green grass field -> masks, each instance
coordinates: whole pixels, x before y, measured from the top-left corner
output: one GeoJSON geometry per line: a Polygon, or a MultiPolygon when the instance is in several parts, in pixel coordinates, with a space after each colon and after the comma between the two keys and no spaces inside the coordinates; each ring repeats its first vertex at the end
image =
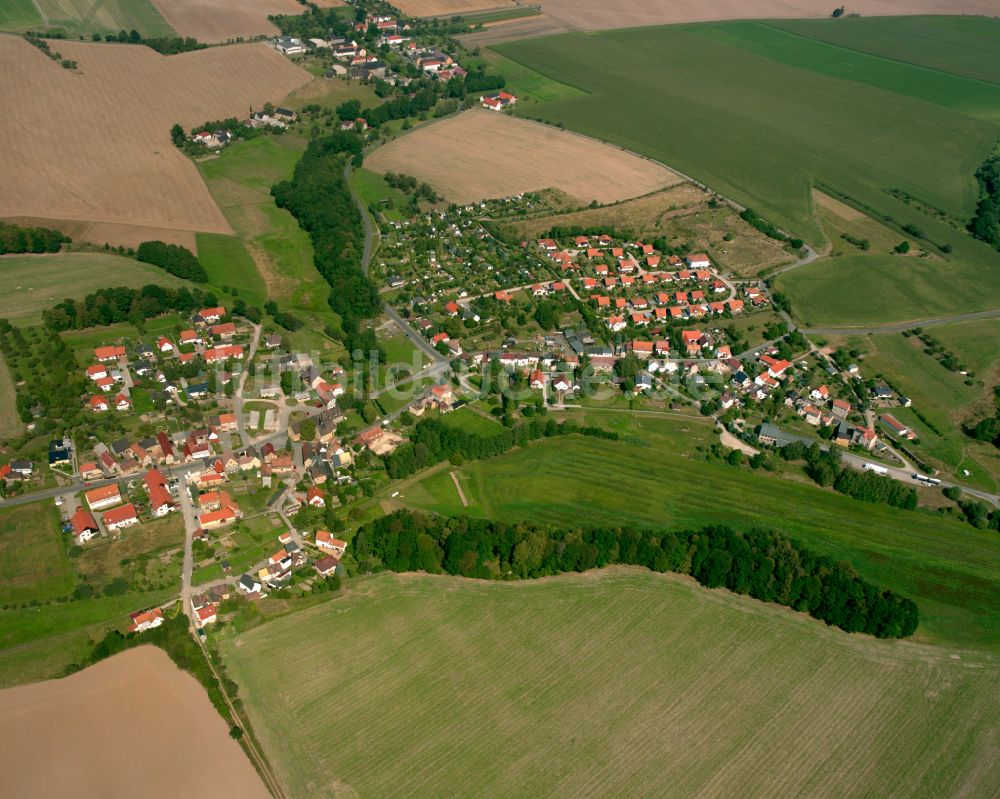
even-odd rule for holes
{"type": "Polygon", "coordinates": [[[486,436],[493,435],[501,430],[502,426],[499,422],[478,413],[470,407],[463,407],[451,413],[445,414],[440,419],[445,426],[462,430],[468,433],[486,436]]]}
{"type": "MultiPolygon", "coordinates": [[[[968,470],[973,482],[986,490],[995,491],[1000,477],[1000,451],[986,443],[972,440],[962,433],[961,426],[973,404],[992,396],[992,391],[980,384],[966,385],[965,377],[944,367],[935,359],[924,353],[924,345],[914,336],[907,338],[899,334],[872,336],[869,342],[871,351],[864,358],[865,375],[881,375],[913,401],[913,409],[898,408],[898,414],[920,432],[920,443],[914,447],[916,452],[929,458],[933,464],[963,482],[969,482],[961,470],[968,470]],[[914,413],[917,409],[937,430],[932,429],[914,413]]],[[[1000,320],[985,320],[946,326],[940,341],[969,368],[985,377],[1000,359],[1000,320]]],[[[938,338],[938,328],[929,328],[928,332],[938,338]]]]}
{"type": "Polygon", "coordinates": [[[120,542],[97,542],[76,561],[67,555],[67,541],[59,529],[57,508],[51,500],[0,509],[0,563],[4,576],[0,589],[0,687],[60,676],[65,666],[82,655],[93,640],[101,637],[107,628],[125,628],[128,613],[162,603],[175,593],[179,584],[180,559],[166,567],[153,557],[149,564],[122,564],[122,559],[143,560],[142,556],[179,543],[184,535],[176,517],[129,529],[120,542]],[[70,596],[82,579],[98,589],[119,575],[127,578],[131,589],[124,595],[60,601],[56,598],[70,596]]]}
{"type": "Polygon", "coordinates": [[[163,269],[128,258],[106,253],[72,252],[40,255],[7,255],[0,258],[0,273],[8,290],[0,297],[0,316],[20,326],[40,323],[42,311],[67,298],[81,300],[96,289],[112,285],[137,288],[154,283],[165,287],[190,286],[188,282],[172,276],[163,269]]]}
{"type": "MultiPolygon", "coordinates": [[[[23,30],[44,25],[45,29],[62,28],[71,39],[80,35],[89,37],[92,33],[108,34],[136,29],[146,37],[176,36],[176,33],[159,12],[151,0],[35,0],[36,16],[41,12],[41,18],[25,23],[8,24],[4,18],[4,12],[0,10],[0,28],[7,30],[23,30]]],[[[12,2],[18,10],[33,4],[31,0],[5,0],[4,6],[12,2]]],[[[15,17],[25,15],[26,11],[22,10],[15,17]]]]}
{"type": "Polygon", "coordinates": [[[324,321],[336,319],[328,304],[329,286],[314,268],[310,239],[289,212],[276,207],[269,191],[273,184],[291,177],[295,165],[305,146],[304,139],[291,134],[280,136],[265,136],[227,148],[219,158],[198,163],[209,189],[249,254],[250,260],[240,258],[239,262],[229,262],[226,274],[228,280],[235,281],[245,269],[249,285],[259,288],[262,280],[269,298],[278,302],[283,308],[311,321],[317,329],[322,330],[324,321]],[[256,266],[254,272],[248,271],[251,263],[256,266]]]}
{"type": "Polygon", "coordinates": [[[32,599],[48,599],[71,592],[75,584],[73,566],[66,554],[58,527],[59,511],[50,499],[0,510],[0,567],[5,578],[0,585],[0,603],[20,602],[32,599]]]}
{"type": "MultiPolygon", "coordinates": [[[[811,40],[760,22],[738,22],[574,34],[502,44],[496,48],[505,56],[553,80],[575,84],[587,93],[519,106],[518,114],[541,118],[639,152],[676,167],[755,210],[778,225],[815,243],[824,239],[812,211],[810,188],[827,185],[879,218],[917,226],[928,239],[920,243],[933,252],[948,244],[947,268],[907,261],[904,275],[897,261],[880,256],[838,264],[818,263],[781,279],[798,313],[812,322],[835,315],[842,324],[862,324],[870,319],[905,319],[1000,306],[1000,254],[969,238],[961,228],[972,213],[978,190],[972,175],[1000,138],[1000,85],[811,40]],[[911,205],[888,193],[897,188],[920,202],[911,205]],[[951,222],[925,214],[920,205],[940,210],[951,222]]],[[[979,37],[967,32],[979,21],[968,20],[954,29],[959,40],[967,34],[973,52],[995,23],[984,21],[979,37]]],[[[964,55],[955,55],[956,71],[970,60],[964,55]]],[[[953,50],[938,48],[936,58],[946,60],[953,50]]],[[[851,20],[855,30],[863,29],[868,19],[851,20]]],[[[1000,68],[984,65],[1000,83],[1000,68]]],[[[838,26],[839,22],[814,22],[817,28],[838,26]]],[[[907,46],[919,50],[919,38],[907,46]]]]}
{"type": "Polygon", "coordinates": [[[16,392],[12,377],[5,360],[0,353],[0,440],[17,436],[23,430],[23,425],[16,411],[16,392]]]}
{"type": "Polygon", "coordinates": [[[997,667],[995,657],[966,652],[953,661],[947,652],[900,642],[883,642],[845,634],[782,608],[699,587],[685,579],[626,568],[536,581],[493,583],[423,575],[383,575],[350,583],[346,596],[271,622],[224,641],[221,653],[265,749],[289,795],[298,797],[391,796],[747,796],[806,795],[932,797],[951,795],[990,796],[1000,789],[1000,766],[994,755],[997,667]]]}
{"type": "Polygon", "coordinates": [[[574,418],[607,427],[614,417],[624,437],[622,441],[606,441],[576,436],[544,441],[493,459],[465,464],[459,469],[469,507],[462,507],[450,477],[441,471],[404,489],[395,501],[415,508],[445,513],[555,523],[615,523],[679,528],[717,524],[771,527],[796,539],[814,551],[850,561],[863,577],[914,598],[922,612],[918,639],[948,645],[1000,649],[1000,540],[996,535],[925,511],[908,511],[862,502],[815,486],[805,478],[783,478],[691,457],[698,443],[710,440],[711,428],[696,421],[647,418],[636,428],[628,414],[592,411],[574,418]]]}
{"type": "Polygon", "coordinates": [[[238,237],[219,234],[197,233],[196,236],[199,259],[208,273],[210,283],[221,288],[228,287],[234,288],[249,302],[260,306],[267,300],[267,289],[252,260],[238,237]]]}
{"type": "Polygon", "coordinates": [[[33,0],[6,0],[0,7],[0,30],[7,31],[21,31],[36,28],[45,24],[33,0]]]}
{"type": "Polygon", "coordinates": [[[369,208],[375,207],[388,221],[402,221],[405,217],[409,202],[408,197],[399,190],[389,186],[382,175],[363,168],[352,170],[351,177],[351,183],[356,193],[369,208]]]}
{"type": "Polygon", "coordinates": [[[768,23],[774,27],[849,49],[924,67],[993,83],[1000,83],[1000,53],[995,46],[1000,33],[1000,20],[993,18],[920,16],[914,17],[844,18],[833,24],[818,20],[781,20],[768,23]]]}

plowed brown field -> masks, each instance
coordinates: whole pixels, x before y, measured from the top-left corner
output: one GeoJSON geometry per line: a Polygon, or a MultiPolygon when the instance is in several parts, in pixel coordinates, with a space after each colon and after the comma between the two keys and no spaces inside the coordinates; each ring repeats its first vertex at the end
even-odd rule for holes
{"type": "Polygon", "coordinates": [[[382,173],[390,171],[411,175],[429,183],[450,202],[463,203],[547,188],[556,188],[584,202],[595,200],[606,203],[639,196],[683,181],[680,177],[667,168],[607,144],[545,125],[489,111],[476,109],[421,127],[375,151],[365,164],[371,169],[382,173]]]}
{"type": "MultiPolygon", "coordinates": [[[[628,3],[610,3],[605,0],[540,0],[542,11],[569,26],[585,30],[597,30],[712,20],[828,17],[837,3],[823,5],[810,0],[754,0],[748,3],[742,0],[633,0],[628,3]]],[[[856,0],[847,6],[847,11],[865,16],[880,16],[922,14],[978,14],[994,16],[998,13],[996,0],[856,0]]]]}
{"type": "Polygon", "coordinates": [[[416,17],[423,17],[444,15],[463,14],[493,10],[513,8],[515,4],[510,0],[399,0],[393,4],[406,14],[416,17]]]}
{"type": "Polygon", "coordinates": [[[169,129],[176,122],[188,129],[204,121],[246,114],[249,107],[282,100],[289,92],[309,81],[309,75],[265,44],[235,45],[165,57],[145,47],[60,41],[57,47],[64,57],[78,61],[79,72],[67,71],[22,39],[0,35],[0,70],[5,88],[5,111],[0,117],[0,175],[0,217],[27,217],[97,223],[98,243],[132,243],[137,227],[184,231],[231,232],[228,224],[212,199],[193,164],[171,144],[169,129]]]}
{"type": "Polygon", "coordinates": [[[69,677],[0,691],[0,766],[4,773],[3,795],[13,797],[75,797],[79,799],[123,799],[140,796],[149,799],[174,799],[181,797],[239,796],[243,799],[271,799],[265,787],[238,744],[229,737],[227,726],[212,706],[203,688],[189,675],[179,670],[162,651],[154,647],[141,647],[123,653],[69,677]]]}
{"type": "MultiPolygon", "coordinates": [[[[266,17],[273,14],[301,14],[306,10],[295,0],[151,0],[169,24],[182,36],[190,36],[205,42],[222,42],[239,37],[247,38],[261,34],[276,35],[280,32],[266,17]]],[[[324,2],[319,5],[329,6],[335,3],[324,2]]]]}

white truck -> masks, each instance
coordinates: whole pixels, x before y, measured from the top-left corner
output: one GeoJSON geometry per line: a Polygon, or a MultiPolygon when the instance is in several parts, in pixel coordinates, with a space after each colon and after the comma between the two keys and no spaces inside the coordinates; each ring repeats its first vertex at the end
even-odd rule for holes
{"type": "Polygon", "coordinates": [[[867,462],[863,465],[863,469],[880,475],[887,475],[889,470],[885,467],[871,462],[867,462]]]}

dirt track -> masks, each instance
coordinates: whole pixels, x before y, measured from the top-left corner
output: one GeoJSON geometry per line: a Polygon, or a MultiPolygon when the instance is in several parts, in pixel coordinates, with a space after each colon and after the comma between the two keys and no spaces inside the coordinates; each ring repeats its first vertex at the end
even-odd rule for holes
{"type": "Polygon", "coordinates": [[[29,217],[99,223],[98,238],[120,233],[121,243],[132,243],[136,230],[111,228],[118,225],[186,231],[229,232],[230,227],[212,199],[195,167],[170,141],[169,130],[174,122],[189,128],[208,120],[246,114],[251,105],[259,108],[267,101],[280,102],[290,91],[308,82],[310,76],[264,43],[215,48],[165,57],[143,46],[59,41],[52,44],[64,57],[78,61],[79,72],[68,71],[20,38],[0,35],[0,72],[3,76],[5,111],[0,117],[0,175],[0,217],[29,217]]]}
{"type": "Polygon", "coordinates": [[[160,649],[140,646],[69,677],[0,691],[0,767],[4,775],[3,795],[13,797],[71,797],[78,799],[178,799],[182,797],[238,796],[242,799],[271,799],[265,787],[238,744],[229,737],[227,725],[212,706],[202,687],[189,675],[179,670],[160,649]]]}
{"type": "Polygon", "coordinates": [[[607,144],[545,125],[485,110],[475,109],[422,127],[376,150],[366,161],[366,166],[380,172],[392,171],[411,175],[428,182],[452,202],[463,203],[547,188],[556,188],[586,203],[594,199],[604,203],[635,197],[683,181],[675,172],[607,144]]]}

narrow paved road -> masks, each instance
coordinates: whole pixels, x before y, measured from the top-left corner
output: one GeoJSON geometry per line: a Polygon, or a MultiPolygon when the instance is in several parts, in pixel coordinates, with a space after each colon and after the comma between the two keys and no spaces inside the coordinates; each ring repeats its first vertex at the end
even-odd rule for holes
{"type": "Polygon", "coordinates": [[[249,439],[246,431],[243,407],[244,400],[243,393],[246,380],[249,373],[248,365],[253,362],[259,344],[262,328],[260,324],[253,324],[253,335],[246,364],[241,372],[238,384],[234,393],[234,412],[237,419],[238,433],[243,447],[247,446],[249,439]]]}
{"type": "MultiPolygon", "coordinates": [[[[355,191],[349,180],[352,168],[350,164],[345,167],[344,175],[355,203],[361,215],[364,233],[364,243],[362,255],[362,268],[364,273],[368,275],[372,255],[374,251],[376,238],[378,234],[368,209],[355,191]]],[[[385,303],[382,308],[385,313],[414,345],[429,357],[435,363],[446,363],[447,359],[434,349],[426,339],[421,335],[389,304],[385,303]]]]}

